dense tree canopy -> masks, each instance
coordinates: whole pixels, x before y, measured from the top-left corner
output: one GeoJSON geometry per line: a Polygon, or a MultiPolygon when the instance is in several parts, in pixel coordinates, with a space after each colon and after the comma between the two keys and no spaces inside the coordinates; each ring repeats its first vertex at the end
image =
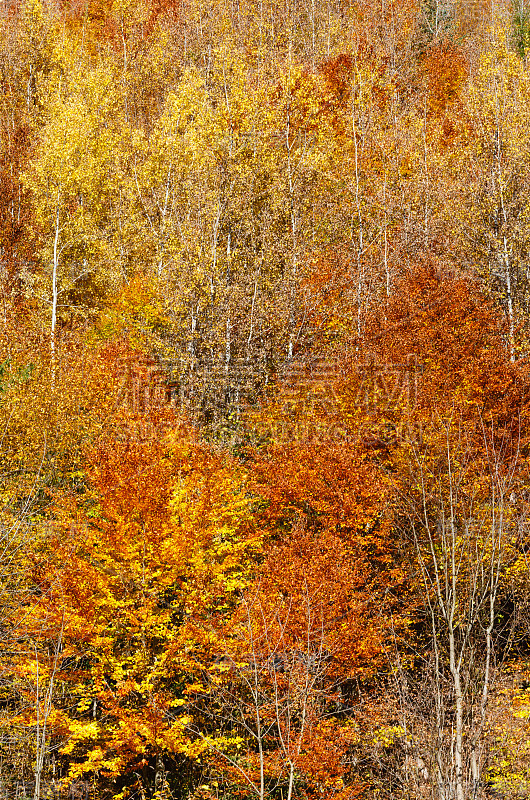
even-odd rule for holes
{"type": "Polygon", "coordinates": [[[7,800],[23,797],[98,800],[317,800],[476,800],[521,798],[529,793],[529,371],[530,6],[525,0],[471,3],[421,0],[295,2],[207,0],[82,1],[12,0],[0,8],[0,479],[0,791],[7,800]]]}

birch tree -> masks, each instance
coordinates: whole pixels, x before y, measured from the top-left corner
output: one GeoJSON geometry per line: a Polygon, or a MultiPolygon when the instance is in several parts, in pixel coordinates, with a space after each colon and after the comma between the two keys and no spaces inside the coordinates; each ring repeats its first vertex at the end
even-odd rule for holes
{"type": "Polygon", "coordinates": [[[65,79],[55,72],[39,88],[46,93],[45,120],[31,166],[25,173],[24,182],[32,195],[40,237],[41,274],[33,277],[32,293],[37,293],[47,310],[53,383],[55,377],[57,354],[57,331],[59,322],[92,312],[115,279],[108,265],[114,261],[108,229],[112,213],[111,198],[115,201],[117,185],[115,164],[119,159],[121,131],[115,115],[115,94],[112,88],[112,74],[101,69],[89,69],[87,73],[74,44],[73,52],[63,52],[64,67],[71,70],[65,79]]]}
{"type": "Polygon", "coordinates": [[[521,354],[521,344],[517,339],[516,331],[523,314],[528,314],[530,285],[527,266],[530,237],[528,222],[529,210],[525,189],[529,178],[528,142],[530,85],[523,63],[517,55],[509,50],[506,30],[498,25],[493,30],[489,46],[481,56],[476,77],[469,81],[464,98],[471,119],[466,145],[461,151],[465,156],[464,173],[468,179],[464,192],[465,202],[459,213],[455,214],[452,226],[456,230],[462,252],[471,269],[477,269],[488,281],[505,311],[508,327],[507,335],[512,361],[521,354]]]}

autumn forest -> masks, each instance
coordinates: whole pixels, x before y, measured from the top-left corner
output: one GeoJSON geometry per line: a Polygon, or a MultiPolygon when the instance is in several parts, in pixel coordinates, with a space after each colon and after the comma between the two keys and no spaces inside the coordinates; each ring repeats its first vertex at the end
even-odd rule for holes
{"type": "Polygon", "coordinates": [[[0,19],[0,800],[514,800],[530,796],[530,3],[526,0],[1,0],[0,19]]]}

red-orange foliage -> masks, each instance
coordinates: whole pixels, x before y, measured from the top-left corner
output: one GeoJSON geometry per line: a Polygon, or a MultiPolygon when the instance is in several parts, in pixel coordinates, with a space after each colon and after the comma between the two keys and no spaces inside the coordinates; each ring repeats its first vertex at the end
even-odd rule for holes
{"type": "Polygon", "coordinates": [[[507,351],[507,331],[501,315],[478,283],[462,276],[444,274],[432,266],[426,266],[403,278],[396,287],[395,293],[379,311],[368,320],[361,348],[364,357],[380,364],[410,365],[414,373],[414,401],[413,414],[453,414],[457,411],[467,417],[488,424],[494,421],[496,429],[503,432],[511,426],[520,424],[526,372],[521,363],[511,363],[507,351]]]}
{"type": "Polygon", "coordinates": [[[422,61],[421,67],[427,82],[430,110],[436,114],[442,114],[449,106],[457,101],[460,90],[468,72],[466,59],[462,51],[453,43],[447,40],[443,40],[434,47],[430,49],[422,61]]]}
{"type": "MultiPolygon", "coordinates": [[[[125,413],[87,453],[84,493],[58,493],[55,499],[55,520],[34,557],[33,579],[41,595],[27,622],[39,642],[60,630],[60,660],[41,669],[42,681],[62,686],[63,701],[58,698],[49,719],[49,728],[63,745],[61,751],[69,765],[67,775],[70,780],[95,773],[108,780],[120,776],[124,788],[135,771],[147,780],[160,752],[172,760],[196,757],[204,747],[185,732],[191,716],[185,714],[186,686],[202,679],[203,655],[213,648],[208,619],[229,611],[245,582],[259,546],[249,520],[247,502],[241,488],[243,480],[235,465],[201,445],[189,427],[179,421],[171,408],[160,408],[137,416],[125,413]]],[[[36,686],[28,681],[27,698],[35,703],[36,686]]]]}

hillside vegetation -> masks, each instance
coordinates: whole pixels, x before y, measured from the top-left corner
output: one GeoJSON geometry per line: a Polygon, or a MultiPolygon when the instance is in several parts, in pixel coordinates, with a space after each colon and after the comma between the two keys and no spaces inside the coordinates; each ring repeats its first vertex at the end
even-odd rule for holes
{"type": "Polygon", "coordinates": [[[530,71],[530,3],[432,0],[3,0],[0,29],[0,800],[480,800],[530,797],[530,71]]]}

